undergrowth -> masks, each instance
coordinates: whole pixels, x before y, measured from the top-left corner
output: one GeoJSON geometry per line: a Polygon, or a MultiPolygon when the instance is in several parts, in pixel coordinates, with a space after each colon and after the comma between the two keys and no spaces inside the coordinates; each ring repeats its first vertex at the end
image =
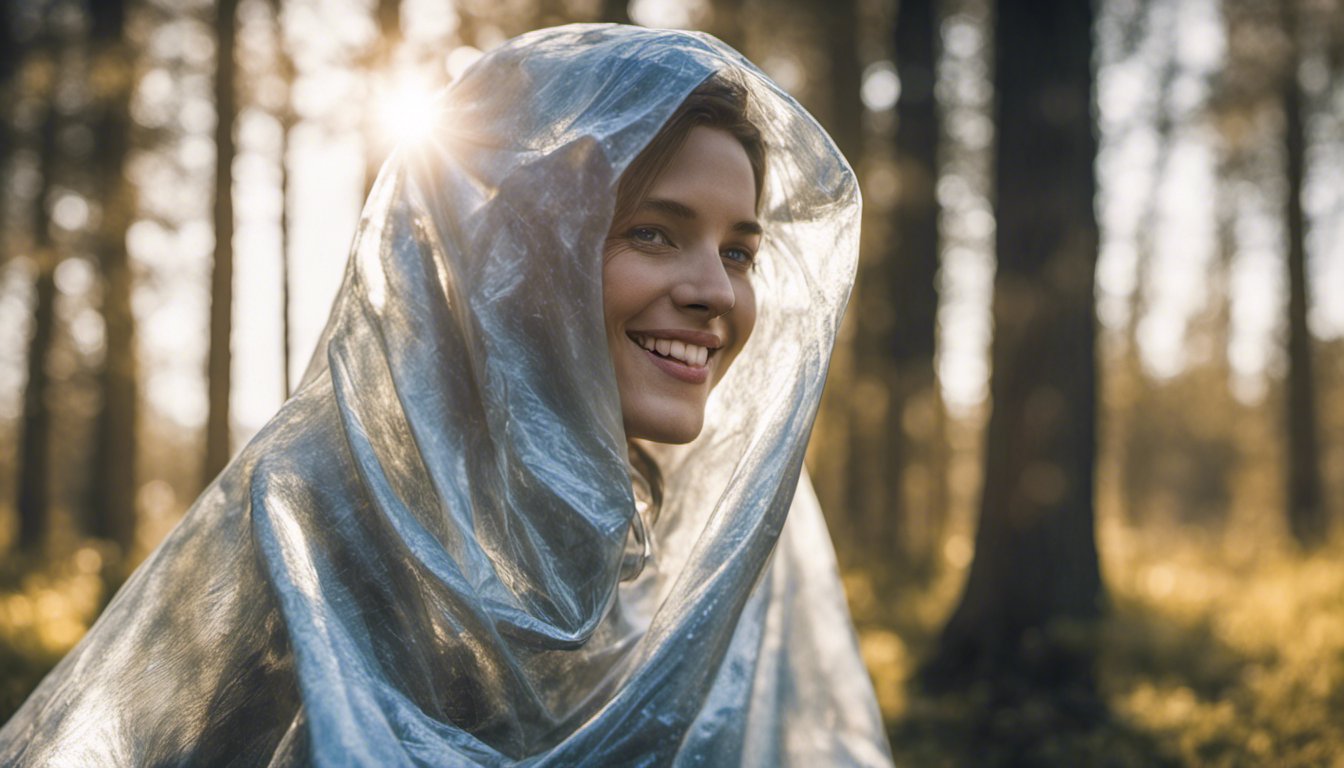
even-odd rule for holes
{"type": "Polygon", "coordinates": [[[864,655],[873,677],[898,765],[923,766],[1322,766],[1344,768],[1344,546],[1338,543],[1307,557],[1277,542],[1228,540],[1196,530],[1131,531],[1110,525],[1100,535],[1109,609],[1093,639],[1104,712],[1098,717],[1078,718],[1044,696],[1004,705],[983,689],[934,696],[912,683],[919,661],[929,655],[939,628],[957,598],[964,572],[953,568],[925,587],[882,585],[865,573],[851,572],[845,577],[864,655]]]}

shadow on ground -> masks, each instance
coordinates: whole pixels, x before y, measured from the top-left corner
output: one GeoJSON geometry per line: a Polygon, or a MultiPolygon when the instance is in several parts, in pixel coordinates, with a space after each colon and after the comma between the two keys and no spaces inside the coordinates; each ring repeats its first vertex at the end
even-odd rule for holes
{"type": "MultiPolygon", "coordinates": [[[[897,766],[1113,766],[1117,768],[1196,765],[1233,766],[1272,764],[1287,733],[1274,736],[1272,749],[1258,749],[1239,720],[1246,714],[1248,682],[1275,659],[1237,650],[1221,640],[1209,614],[1171,616],[1140,602],[1120,600],[1098,626],[1091,642],[1096,661],[1098,695],[1090,703],[1062,691],[1016,689],[1005,694],[1002,687],[980,682],[952,692],[935,692],[920,683],[914,667],[930,656],[938,623],[894,607],[879,625],[860,619],[862,631],[895,632],[906,645],[899,662],[905,668],[884,680],[900,679],[900,691],[878,691],[885,703],[898,701],[897,712],[888,711],[887,728],[897,766]]],[[[1302,757],[1283,764],[1300,765],[1321,764],[1302,757]]],[[[874,672],[880,690],[884,675],[874,672]]]]}

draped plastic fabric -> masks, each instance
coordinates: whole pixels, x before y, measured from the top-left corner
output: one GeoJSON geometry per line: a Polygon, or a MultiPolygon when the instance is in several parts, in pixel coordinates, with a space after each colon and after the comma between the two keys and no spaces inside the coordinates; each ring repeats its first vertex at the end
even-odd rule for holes
{"type": "Polygon", "coordinates": [[[870,684],[858,655],[827,532],[801,464],[857,257],[859,198],[852,172],[816,122],[739,55],[708,35],[582,24],[527,34],[488,54],[440,99],[434,139],[399,150],[383,169],[367,205],[328,328],[299,390],[199,499],[179,526],[130,580],[84,639],[0,732],[2,765],[886,765],[890,759],[870,684]],[[602,253],[620,175],[690,91],[715,72],[746,85],[769,148],[755,332],[709,401],[703,434],[689,446],[657,446],[665,493],[640,568],[628,568],[637,503],[602,317],[602,253]]]}

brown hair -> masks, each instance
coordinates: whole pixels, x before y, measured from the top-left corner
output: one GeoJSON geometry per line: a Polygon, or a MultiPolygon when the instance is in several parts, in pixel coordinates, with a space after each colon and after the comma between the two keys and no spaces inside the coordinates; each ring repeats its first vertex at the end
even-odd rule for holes
{"type": "Polygon", "coordinates": [[[618,188],[613,222],[620,223],[629,218],[646,195],[656,179],[681,147],[694,126],[724,130],[738,140],[747,154],[753,173],[756,191],[755,205],[759,208],[763,191],[766,163],[766,149],[759,129],[752,121],[749,111],[749,97],[745,87],[718,75],[713,75],[694,90],[677,109],[658,133],[628,167],[622,176],[618,188]]]}

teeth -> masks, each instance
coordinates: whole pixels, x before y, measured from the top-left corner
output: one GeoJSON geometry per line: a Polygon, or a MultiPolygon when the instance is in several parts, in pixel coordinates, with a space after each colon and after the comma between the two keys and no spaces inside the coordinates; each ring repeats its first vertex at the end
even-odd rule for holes
{"type": "Polygon", "coordinates": [[[687,343],[678,340],[660,339],[647,336],[636,336],[635,340],[642,347],[665,357],[674,358],[692,367],[702,367],[706,364],[709,354],[709,349],[705,347],[687,343]]]}

